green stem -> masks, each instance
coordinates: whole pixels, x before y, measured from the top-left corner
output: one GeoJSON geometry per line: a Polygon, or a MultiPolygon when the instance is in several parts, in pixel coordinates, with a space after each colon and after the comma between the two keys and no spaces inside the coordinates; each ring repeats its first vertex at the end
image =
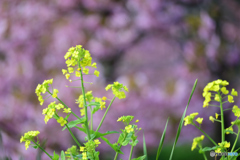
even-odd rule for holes
{"type": "MultiPolygon", "coordinates": [[[[205,152],[201,153],[203,154],[204,160],[208,160],[207,159],[205,152]]],[[[200,144],[199,146],[202,151],[202,145],[200,144]]]]}
{"type": "Polygon", "coordinates": [[[93,116],[92,107],[91,110],[91,130],[93,130],[93,116]]]}
{"type": "Polygon", "coordinates": [[[220,96],[220,92],[218,92],[218,94],[220,98],[218,99],[220,99],[220,103],[221,117],[221,123],[222,137],[222,142],[226,141],[225,140],[225,134],[224,121],[224,116],[223,107],[222,103],[223,105],[222,101],[222,97],[220,96]]]}
{"type": "Polygon", "coordinates": [[[33,141],[32,141],[34,144],[38,146],[38,148],[40,148],[43,152],[49,156],[49,158],[53,159],[52,158],[52,156],[50,156],[50,154],[45,151],[42,147],[33,141]]]}
{"type": "MultiPolygon", "coordinates": [[[[75,142],[77,143],[79,147],[81,146],[74,135],[73,134],[71,130],[70,129],[66,123],[65,125],[70,133],[75,142]]],[[[55,115],[59,118],[59,117],[56,113],[55,115]]]]}
{"type": "Polygon", "coordinates": [[[193,125],[203,133],[213,144],[217,146],[217,143],[209,136],[200,128],[195,124],[193,122],[193,125]]]}
{"type": "Polygon", "coordinates": [[[204,159],[207,160],[207,158],[205,154],[205,151],[203,154],[204,159]]]}
{"type": "Polygon", "coordinates": [[[134,146],[131,146],[131,152],[130,150],[129,160],[131,160],[133,150],[134,146]]]}
{"type": "MultiPolygon", "coordinates": [[[[80,70],[81,78],[81,82],[82,92],[84,104],[85,116],[86,117],[85,126],[87,134],[88,140],[90,140],[90,133],[88,123],[88,118],[87,109],[87,105],[85,95],[85,91],[84,87],[83,80],[82,70],[80,70]]],[[[81,68],[80,63],[78,63],[79,68],[81,68]]]]}
{"type": "Polygon", "coordinates": [[[115,95],[114,98],[113,98],[105,112],[104,116],[103,116],[101,121],[100,124],[99,124],[97,129],[96,131],[97,133],[100,128],[107,114],[109,109],[110,109],[110,107],[115,99],[116,97],[115,95]]]}
{"type": "Polygon", "coordinates": [[[71,130],[70,129],[66,123],[65,125],[67,128],[72,137],[79,147],[81,146],[77,139],[76,138],[73,134],[71,130]]]}
{"type": "Polygon", "coordinates": [[[231,150],[232,153],[238,140],[239,135],[240,131],[240,130],[238,130],[238,134],[237,135],[233,146],[231,150]]]}
{"type": "Polygon", "coordinates": [[[118,152],[116,152],[114,159],[115,160],[117,160],[118,154],[118,152]]]}

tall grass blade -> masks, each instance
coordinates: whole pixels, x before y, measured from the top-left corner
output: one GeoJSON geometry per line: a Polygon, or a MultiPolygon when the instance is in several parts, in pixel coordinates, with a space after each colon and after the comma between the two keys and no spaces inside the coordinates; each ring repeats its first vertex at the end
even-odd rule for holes
{"type": "Polygon", "coordinates": [[[158,160],[162,149],[163,144],[165,137],[165,135],[168,123],[169,119],[168,117],[166,124],[165,125],[165,126],[162,136],[160,140],[160,141],[157,153],[156,158],[156,160],[158,160]]]}
{"type": "Polygon", "coordinates": [[[145,157],[146,155],[145,160],[148,160],[147,155],[147,149],[145,140],[144,131],[143,134],[143,150],[145,157]]]}
{"type": "Polygon", "coordinates": [[[173,153],[177,142],[182,128],[183,124],[187,109],[191,100],[191,99],[196,87],[198,79],[197,78],[192,89],[192,91],[188,101],[188,103],[185,109],[181,119],[179,125],[176,136],[173,146],[170,156],[169,160],[172,160],[173,153]]]}

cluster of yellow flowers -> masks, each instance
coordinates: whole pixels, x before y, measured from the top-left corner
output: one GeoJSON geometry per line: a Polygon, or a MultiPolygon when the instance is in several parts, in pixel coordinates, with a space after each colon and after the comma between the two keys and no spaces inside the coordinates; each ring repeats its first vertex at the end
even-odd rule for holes
{"type": "MultiPolygon", "coordinates": [[[[222,80],[218,79],[218,80],[211,82],[207,84],[203,91],[203,96],[205,99],[203,103],[203,106],[204,108],[209,106],[209,102],[211,101],[212,94],[214,94],[214,100],[218,102],[222,102],[222,97],[221,92],[224,96],[225,95],[229,94],[229,92],[226,88],[225,86],[229,85],[229,82],[225,81],[227,80],[222,80]]],[[[228,102],[230,103],[234,103],[233,96],[238,96],[237,90],[236,92],[234,88],[233,88],[230,95],[226,96],[228,97],[228,102]]]]}
{"type": "MultiPolygon", "coordinates": [[[[140,131],[141,129],[142,128],[138,128],[137,125],[133,124],[131,124],[129,123],[133,120],[134,116],[130,115],[126,116],[123,116],[118,118],[117,122],[122,121],[126,126],[125,125],[125,130],[127,133],[134,132],[135,129],[140,131]]],[[[138,123],[139,122],[138,118],[134,123],[138,123]]]]}
{"type": "MultiPolygon", "coordinates": [[[[88,91],[85,95],[85,100],[90,103],[94,98],[94,101],[99,103],[100,105],[101,110],[104,108],[106,108],[106,103],[105,101],[107,100],[107,96],[106,98],[105,96],[101,98],[97,97],[95,97],[92,95],[92,91],[88,91]]],[[[83,95],[80,95],[76,101],[77,104],[80,104],[78,105],[80,109],[81,107],[80,111],[82,117],[83,116],[85,115],[84,102],[83,95]]]]}
{"type": "Polygon", "coordinates": [[[37,131],[30,131],[26,133],[25,132],[24,136],[21,136],[20,143],[25,142],[25,146],[26,150],[28,149],[31,142],[32,141],[34,140],[34,136],[35,137],[41,132],[37,131]]]}
{"type": "Polygon", "coordinates": [[[94,153],[96,146],[97,148],[100,143],[101,145],[101,142],[97,139],[93,140],[95,141],[89,141],[83,145],[85,145],[85,147],[81,146],[80,148],[80,152],[82,152],[82,160],[88,160],[88,155],[89,157],[93,157],[95,156],[90,154],[93,153],[94,153]]]}
{"type": "MultiPolygon", "coordinates": [[[[184,119],[185,123],[184,124],[185,126],[189,124],[194,124],[193,120],[195,119],[195,118],[199,113],[196,112],[191,114],[190,115],[185,117],[184,119]]],[[[196,120],[199,124],[202,124],[203,118],[198,117],[196,120]]]]}
{"type": "MultiPolygon", "coordinates": [[[[45,119],[44,120],[46,124],[48,123],[46,122],[50,121],[48,120],[52,118],[54,114],[56,115],[56,110],[64,109],[63,110],[63,112],[66,113],[71,113],[71,108],[64,108],[64,105],[60,103],[56,104],[55,100],[54,102],[51,102],[48,106],[47,108],[43,109],[43,110],[42,114],[45,115],[45,119]]],[[[64,117],[59,117],[57,116],[58,117],[57,122],[60,123],[61,126],[65,125],[68,122],[62,118],[64,117]]]]}
{"type": "Polygon", "coordinates": [[[202,140],[203,142],[204,136],[204,135],[199,136],[201,137],[197,137],[193,139],[192,147],[191,149],[192,151],[198,146],[196,145],[201,145],[202,140]]]}
{"type": "MultiPolygon", "coordinates": [[[[205,99],[203,103],[203,108],[210,106],[211,106],[211,104],[208,104],[212,101],[219,102],[220,104],[219,106],[217,105],[212,105],[213,106],[221,107],[220,108],[221,112],[221,114],[215,113],[215,117],[211,116],[210,115],[209,120],[213,122],[216,121],[223,123],[222,121],[218,120],[219,115],[223,114],[222,113],[223,111],[222,107],[223,103],[229,102],[230,103],[234,103],[234,96],[238,96],[238,92],[233,88],[230,93],[226,86],[230,84],[226,80],[222,80],[218,79],[207,84],[205,88],[203,90],[203,94],[202,94],[205,99]],[[225,102],[224,99],[227,98],[225,102]]],[[[224,141],[222,143],[218,143],[218,144],[215,150],[216,153],[219,153],[230,147],[230,142],[224,141]]],[[[194,122],[195,117],[199,114],[197,112],[189,115],[184,118],[185,123],[184,124],[185,126],[189,124],[196,126],[194,122]]],[[[194,150],[198,144],[201,149],[201,142],[204,138],[204,135],[200,136],[193,139],[192,150],[194,150]]],[[[225,129],[224,133],[228,134],[233,132],[233,128],[232,127],[233,125],[237,125],[240,130],[240,120],[237,119],[236,121],[232,122],[231,126],[225,129]]],[[[232,111],[237,118],[239,118],[240,116],[240,108],[237,107],[239,106],[234,105],[232,109],[232,111]]],[[[196,120],[199,124],[202,124],[203,118],[198,117],[196,120]]]]}
{"type": "Polygon", "coordinates": [[[225,141],[221,143],[218,143],[219,147],[214,151],[217,153],[221,153],[223,149],[226,149],[230,147],[230,142],[225,141]]]}
{"type": "MultiPolygon", "coordinates": [[[[88,50],[85,50],[80,44],[75,47],[71,47],[65,55],[64,57],[67,65],[67,69],[62,69],[63,75],[71,82],[70,76],[75,75],[76,77],[80,77],[81,82],[81,86],[83,94],[79,96],[76,102],[80,109],[81,116],[87,116],[85,111],[90,105],[92,113],[96,111],[101,108],[101,110],[106,108],[106,103],[107,97],[103,96],[102,98],[92,96],[92,91],[85,92],[83,84],[84,83],[83,79],[83,75],[89,74],[89,70],[90,68],[94,69],[93,74],[98,77],[100,73],[97,69],[96,62],[92,63],[92,59],[91,55],[88,50]],[[92,106],[96,107],[92,111],[92,106]]],[[[50,80],[45,80],[42,84],[38,84],[37,88],[36,88],[35,92],[41,105],[42,105],[46,99],[43,98],[43,94],[48,93],[54,98],[61,102],[57,104],[55,101],[50,103],[47,108],[43,109],[42,114],[45,115],[44,120],[46,124],[51,118],[55,118],[60,125],[63,126],[67,124],[70,113],[79,118],[76,114],[71,111],[71,108],[67,107],[58,97],[59,92],[57,89],[49,90],[49,84],[53,84],[53,79],[48,79],[50,80]],[[58,115],[60,110],[68,115],[64,118],[58,115]]],[[[93,140],[88,140],[88,142],[84,143],[84,147],[80,147],[80,152],[82,152],[82,159],[86,160],[92,157],[98,157],[99,152],[96,152],[95,149],[100,143],[98,139],[93,140]]],[[[122,99],[126,97],[124,91],[128,92],[128,88],[122,84],[118,82],[114,82],[113,84],[109,84],[105,89],[108,90],[111,88],[115,96],[110,104],[111,104],[116,97],[122,99]]],[[[41,132],[37,131],[30,131],[25,133],[20,140],[20,142],[26,142],[25,144],[26,150],[29,146],[32,140],[39,148],[38,140],[36,144],[33,138],[37,136],[41,132]]],[[[79,156],[79,151],[76,146],[73,146],[65,152],[67,157],[72,155],[79,156]]],[[[129,125],[129,122],[125,129],[127,133],[133,132],[135,129],[138,130],[137,125],[129,125]]],[[[127,119],[132,120],[129,116],[127,119]]],[[[47,153],[50,158],[52,157],[47,153]]],[[[80,146],[78,142],[76,143],[80,146]]],[[[135,123],[139,121],[137,120],[135,123]]],[[[85,129],[88,130],[88,128],[85,129]]]]}
{"type": "MultiPolygon", "coordinates": [[[[39,85],[36,87],[35,93],[37,94],[39,102],[40,102],[40,105],[43,105],[44,101],[44,100],[41,94],[45,94],[48,90],[49,86],[49,84],[52,84],[53,83],[53,79],[49,79],[51,80],[43,80],[45,81],[41,84],[37,84],[39,85]]],[[[55,90],[55,95],[54,96],[57,94],[55,90]]]]}
{"type": "Polygon", "coordinates": [[[123,90],[127,91],[128,93],[128,88],[122,84],[118,82],[114,82],[113,84],[109,84],[105,89],[106,89],[106,91],[110,89],[111,88],[112,88],[113,94],[120,99],[124,99],[126,96],[124,91],[123,90]]]}
{"type": "MultiPolygon", "coordinates": [[[[66,79],[69,79],[71,74],[73,74],[74,72],[75,71],[75,75],[77,77],[81,77],[81,71],[80,73],[81,69],[84,74],[89,74],[89,68],[86,67],[88,67],[97,68],[96,63],[92,63],[92,59],[91,55],[88,50],[86,50],[80,45],[75,46],[77,47],[71,47],[65,55],[64,58],[66,59],[66,63],[68,68],[66,69],[62,69],[62,73],[65,75],[66,79]],[[76,72],[75,70],[76,69],[76,72]]],[[[96,70],[94,72],[94,76],[95,74],[98,78],[100,72],[96,70]]]]}

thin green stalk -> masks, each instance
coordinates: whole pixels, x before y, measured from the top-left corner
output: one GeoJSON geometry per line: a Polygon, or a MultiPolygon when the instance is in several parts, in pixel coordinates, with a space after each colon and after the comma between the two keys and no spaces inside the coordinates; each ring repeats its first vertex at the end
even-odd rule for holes
{"type": "MultiPolygon", "coordinates": [[[[78,145],[80,147],[81,146],[79,142],[77,141],[76,137],[75,137],[70,129],[66,123],[65,125],[67,128],[69,132],[74,140],[78,145]]],[[[59,117],[56,113],[55,115],[59,118],[59,117]]]]}
{"type": "Polygon", "coordinates": [[[205,154],[205,151],[203,154],[204,159],[207,160],[207,158],[205,154]]]}
{"type": "MultiPolygon", "coordinates": [[[[84,103],[85,117],[86,117],[85,126],[87,134],[88,140],[90,140],[90,133],[88,123],[88,118],[87,109],[87,105],[85,95],[85,91],[84,87],[83,80],[82,70],[80,70],[81,78],[81,83],[83,98],[84,103]]],[[[81,68],[80,63],[78,64],[79,68],[81,68]]]]}
{"type": "Polygon", "coordinates": [[[195,124],[193,124],[196,128],[200,130],[210,141],[212,141],[213,144],[217,146],[217,143],[209,136],[200,128],[195,124]]]}
{"type": "Polygon", "coordinates": [[[131,149],[129,157],[129,160],[131,160],[132,155],[134,146],[132,144],[131,149]]]}
{"type": "Polygon", "coordinates": [[[240,131],[239,129],[238,132],[238,133],[236,137],[235,141],[231,150],[232,153],[238,140],[239,135],[240,131]]]}
{"type": "Polygon", "coordinates": [[[220,99],[220,103],[221,117],[221,123],[222,137],[222,142],[226,141],[225,140],[225,134],[224,130],[225,132],[224,123],[224,115],[222,101],[222,97],[220,96],[220,92],[218,92],[218,94],[220,98],[218,99],[220,99]]]}
{"type": "MultiPolygon", "coordinates": [[[[208,160],[207,159],[205,152],[201,153],[203,154],[204,160],[208,160]]],[[[200,146],[199,146],[201,150],[202,148],[201,144],[200,146]]]]}
{"type": "Polygon", "coordinates": [[[92,107],[91,110],[91,130],[93,130],[93,118],[92,107]]]}
{"type": "Polygon", "coordinates": [[[71,130],[70,129],[66,123],[65,125],[67,128],[72,137],[79,147],[81,146],[77,139],[76,138],[73,134],[71,130]]]}
{"type": "Polygon", "coordinates": [[[52,160],[52,156],[50,156],[51,155],[42,148],[42,147],[33,141],[32,141],[34,144],[38,146],[38,148],[40,148],[43,152],[49,156],[50,159],[51,158],[52,160]]]}
{"type": "Polygon", "coordinates": [[[115,99],[116,97],[115,95],[114,97],[110,103],[104,114],[104,116],[103,116],[101,121],[100,124],[99,124],[97,129],[96,131],[97,133],[100,128],[107,114],[109,109],[110,109],[110,107],[115,99]]]}

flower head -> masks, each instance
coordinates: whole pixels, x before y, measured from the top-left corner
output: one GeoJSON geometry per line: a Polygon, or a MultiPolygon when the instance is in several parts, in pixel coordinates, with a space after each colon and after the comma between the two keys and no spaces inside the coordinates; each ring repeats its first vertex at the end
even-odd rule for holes
{"type": "Polygon", "coordinates": [[[129,133],[134,131],[134,128],[133,130],[132,125],[129,125],[125,127],[126,132],[129,133]]]}
{"type": "Polygon", "coordinates": [[[62,117],[61,117],[57,120],[58,124],[59,122],[61,126],[63,126],[68,122],[62,117]]]}
{"type": "Polygon", "coordinates": [[[220,147],[225,149],[230,147],[230,142],[225,141],[217,144],[220,146],[220,147]]]}
{"type": "Polygon", "coordinates": [[[21,136],[20,143],[25,142],[25,146],[26,150],[28,149],[31,142],[32,141],[34,140],[34,136],[35,137],[41,132],[37,131],[28,131],[28,132],[23,135],[25,136],[21,136]]]}
{"type": "Polygon", "coordinates": [[[234,90],[236,89],[233,88],[231,92],[231,95],[236,96],[238,96],[238,92],[234,90]]]}
{"type": "Polygon", "coordinates": [[[240,117],[240,110],[237,105],[234,105],[232,109],[232,111],[236,117],[240,117]]]}
{"type": "Polygon", "coordinates": [[[196,120],[199,124],[202,124],[203,118],[198,117],[196,120]]]}
{"type": "Polygon", "coordinates": [[[184,124],[185,126],[189,124],[193,124],[193,122],[194,118],[199,114],[197,112],[190,114],[190,115],[185,117],[184,119],[185,123],[184,124]]]}
{"type": "Polygon", "coordinates": [[[228,94],[228,99],[229,103],[234,103],[233,96],[229,95],[228,94]]]}
{"type": "Polygon", "coordinates": [[[212,116],[210,116],[209,119],[211,121],[214,123],[215,118],[212,116]]]}
{"type": "MultiPolygon", "coordinates": [[[[92,59],[91,55],[88,50],[86,50],[80,45],[75,46],[77,47],[71,47],[65,55],[64,57],[66,61],[67,67],[69,68],[61,70],[66,77],[66,79],[69,79],[71,73],[74,73],[76,67],[74,66],[78,65],[82,68],[78,68],[76,72],[75,73],[76,77],[80,77],[81,75],[80,71],[81,72],[83,72],[85,74],[89,74],[89,68],[86,67],[88,67],[97,68],[96,63],[92,63],[92,59]]],[[[99,71],[95,72],[96,75],[99,75],[99,71]]]]}
{"type": "Polygon", "coordinates": [[[120,99],[124,99],[126,96],[124,91],[122,90],[124,90],[128,92],[128,88],[122,84],[118,82],[114,82],[113,84],[110,84],[104,89],[109,90],[111,88],[112,88],[113,94],[120,99]]]}
{"type": "Polygon", "coordinates": [[[203,140],[204,139],[204,135],[202,135],[202,136],[194,138],[193,141],[191,150],[193,151],[197,146],[197,145],[201,145],[200,144],[203,140]]]}

